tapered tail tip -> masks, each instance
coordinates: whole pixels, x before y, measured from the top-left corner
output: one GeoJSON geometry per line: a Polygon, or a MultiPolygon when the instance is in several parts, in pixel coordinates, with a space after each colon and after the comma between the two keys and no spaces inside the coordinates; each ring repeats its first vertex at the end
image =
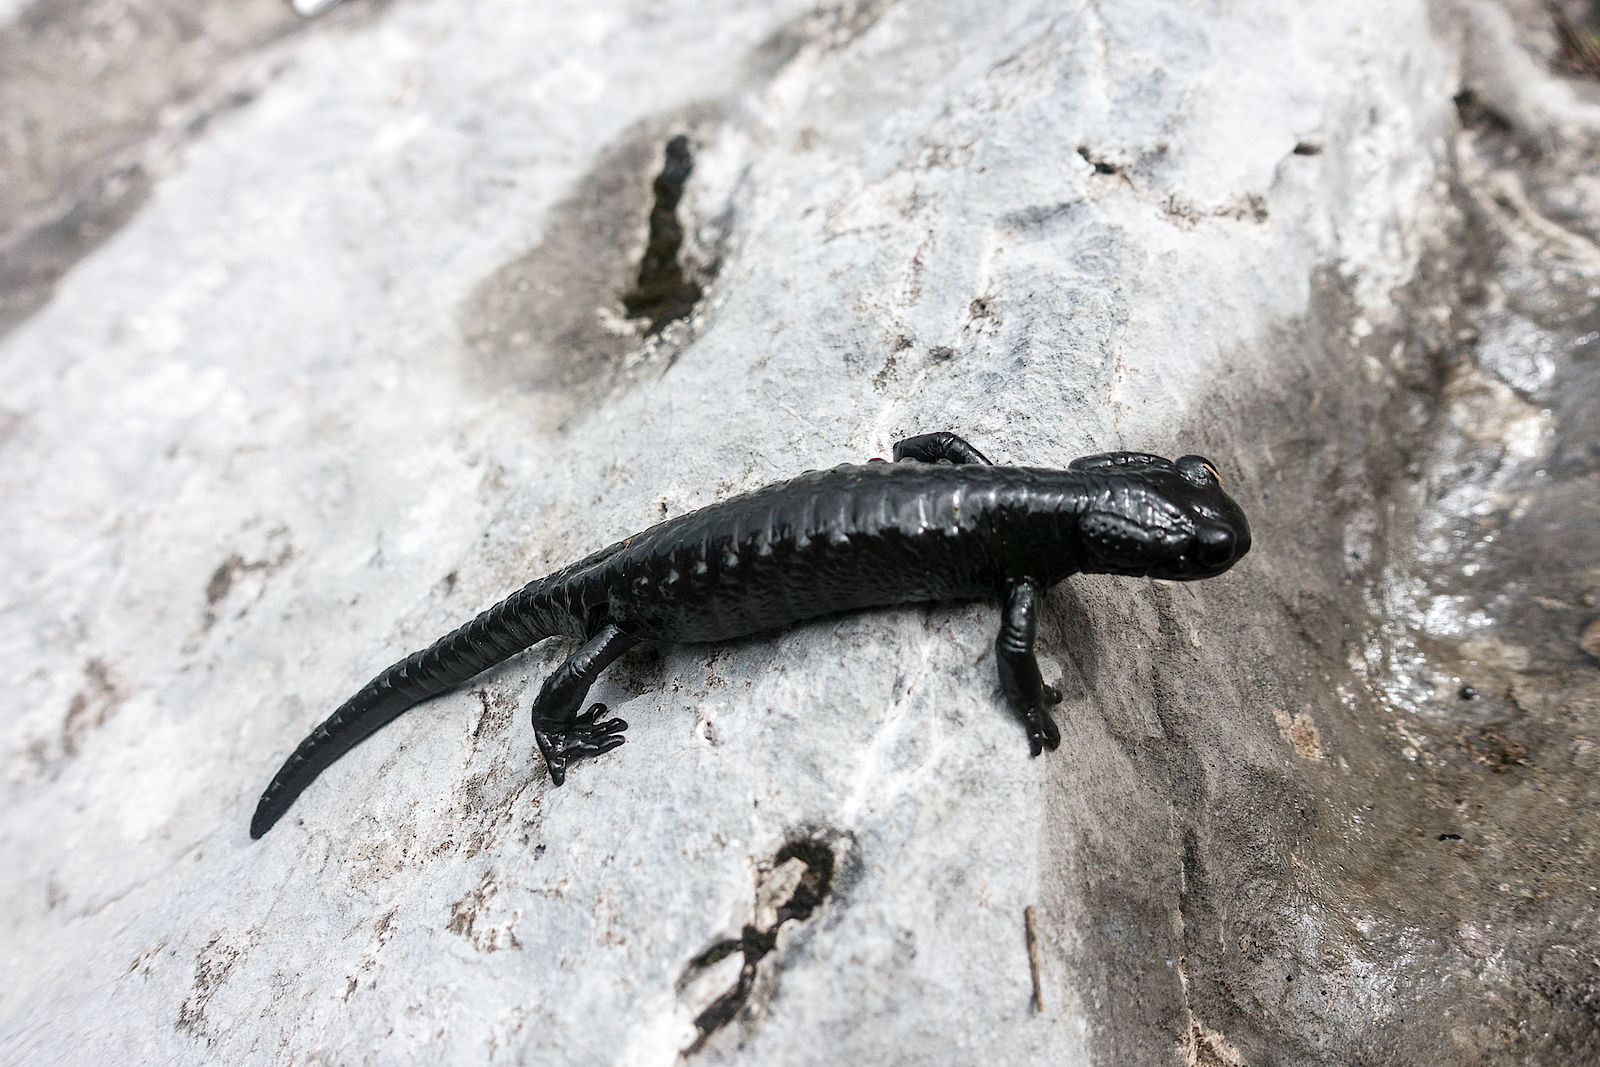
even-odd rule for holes
{"type": "Polygon", "coordinates": [[[271,829],[281,815],[281,812],[274,812],[270,810],[264,797],[256,809],[251,821],[249,835],[252,840],[258,840],[271,829]]]}

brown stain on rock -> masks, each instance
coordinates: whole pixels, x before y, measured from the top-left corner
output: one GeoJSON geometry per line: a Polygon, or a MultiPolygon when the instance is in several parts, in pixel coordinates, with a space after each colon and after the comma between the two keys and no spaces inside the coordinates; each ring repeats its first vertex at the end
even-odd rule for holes
{"type": "Polygon", "coordinates": [[[238,552],[232,553],[217,566],[209,577],[204,591],[205,607],[202,623],[202,631],[209,631],[218,621],[223,604],[243,576],[259,573],[264,577],[270,577],[289,563],[294,558],[294,548],[287,538],[287,530],[280,527],[269,533],[269,542],[278,542],[279,546],[275,555],[263,559],[247,560],[238,552]]]}
{"type": "Polygon", "coordinates": [[[91,657],[84,665],[85,685],[70,699],[68,710],[63,721],[61,742],[63,753],[68,757],[77,755],[89,733],[105,724],[116,713],[125,696],[116,685],[106,662],[98,657],[91,657]]]}
{"type": "Polygon", "coordinates": [[[260,931],[253,928],[236,940],[227,941],[223,932],[218,931],[196,955],[195,973],[191,988],[179,1009],[174,1029],[204,1041],[209,1048],[217,1042],[217,1035],[212,1032],[207,1017],[207,1010],[212,999],[226,981],[239,961],[260,939],[260,931]]]}
{"type": "Polygon", "coordinates": [[[362,977],[368,975],[375,969],[378,957],[397,931],[396,918],[400,909],[396,905],[380,915],[374,922],[374,932],[356,968],[347,977],[342,999],[347,1003],[359,986],[362,977]]]}
{"type": "Polygon", "coordinates": [[[1460,743],[1470,759],[1496,773],[1504,773],[1518,767],[1529,766],[1528,749],[1520,742],[1510,735],[1510,724],[1505,722],[1493,722],[1462,733],[1460,743]]]}
{"type": "Polygon", "coordinates": [[[513,911],[505,924],[489,925],[482,922],[494,908],[500,892],[492,873],[486,873],[475,887],[453,905],[450,918],[445,927],[448,931],[464,938],[480,952],[493,952],[503,948],[521,948],[521,943],[515,933],[514,926],[521,913],[513,911]]]}
{"type": "Polygon", "coordinates": [[[1580,634],[1578,642],[1580,648],[1591,657],[1600,662],[1600,617],[1589,623],[1580,634]]]}
{"type": "Polygon", "coordinates": [[[1299,758],[1311,760],[1321,759],[1324,755],[1318,730],[1312,717],[1308,714],[1286,712],[1280,709],[1272,709],[1281,737],[1292,747],[1299,758]]]}

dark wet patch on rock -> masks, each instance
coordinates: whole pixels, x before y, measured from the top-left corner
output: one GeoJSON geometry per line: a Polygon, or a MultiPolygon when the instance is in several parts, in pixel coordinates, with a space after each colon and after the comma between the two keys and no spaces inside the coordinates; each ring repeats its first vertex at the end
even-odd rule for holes
{"type": "Polygon", "coordinates": [[[683,259],[684,229],[678,214],[690,163],[687,137],[675,131],[713,119],[716,110],[704,105],[674,116],[656,116],[640,121],[602,151],[568,197],[551,208],[541,242],[482,281],[463,304],[459,316],[466,347],[465,377],[478,387],[587,394],[620,382],[625,355],[640,348],[646,336],[688,313],[699,298],[705,276],[683,259]],[[680,163],[661,165],[664,144],[679,144],[684,157],[680,163]]]}
{"type": "MultiPolygon", "coordinates": [[[[539,244],[486,277],[463,302],[457,316],[465,347],[464,378],[477,388],[559,393],[585,401],[664,370],[693,336],[675,334],[674,324],[691,317],[717,275],[734,218],[726,203],[692,218],[685,203],[694,168],[694,145],[729,120],[730,108],[714,98],[638,121],[600,152],[568,196],[550,208],[539,244]]],[[[841,50],[868,31],[892,4],[883,0],[848,0],[821,6],[794,19],[756,48],[744,66],[737,95],[760,89],[800,56],[841,50]]]]}

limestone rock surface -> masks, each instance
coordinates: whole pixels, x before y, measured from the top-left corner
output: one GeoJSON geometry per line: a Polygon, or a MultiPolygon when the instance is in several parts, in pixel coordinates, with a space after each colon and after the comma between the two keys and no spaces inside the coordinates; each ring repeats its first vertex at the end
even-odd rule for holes
{"type": "MultiPolygon", "coordinates": [[[[1536,5],[1363,0],[1340,3],[609,0],[352,2],[305,26],[235,35],[202,89],[152,88],[164,121],[120,126],[118,152],[72,156],[78,177],[137,164],[146,184],[89,239],[50,243],[76,193],[0,220],[0,274],[33,285],[0,344],[0,665],[4,665],[0,1060],[31,1063],[1094,1064],[1545,1063],[1599,1058],[1600,672],[1578,637],[1596,616],[1595,458],[1600,122],[1592,82],[1549,72],[1557,47],[1536,5]],[[368,677],[540,574],[659,520],[805,470],[887,454],[897,437],[940,429],[959,431],[999,461],[1051,465],[1112,447],[1209,455],[1256,523],[1256,549],[1227,576],[1200,584],[1075,578],[1049,594],[1039,642],[1044,674],[1064,690],[1061,750],[1034,760],[995,688],[993,605],[950,605],[847,616],[724,646],[639,651],[594,691],[632,724],[626,745],[549,786],[525,711],[562,650],[546,644],[401,718],[329,770],[261,842],[245,833],[258,792],[298,740],[368,677]],[[683,135],[691,161],[663,303],[630,318],[668,142],[683,135]]],[[[50,0],[0,7],[11,42],[42,32],[50,0]]]]}

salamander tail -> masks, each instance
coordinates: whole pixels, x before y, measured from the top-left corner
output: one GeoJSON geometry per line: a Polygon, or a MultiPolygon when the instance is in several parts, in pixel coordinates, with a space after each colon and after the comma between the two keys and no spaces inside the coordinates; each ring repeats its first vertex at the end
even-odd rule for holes
{"type": "Polygon", "coordinates": [[[344,754],[415,705],[454,688],[552,634],[537,623],[540,613],[535,610],[542,582],[535,582],[429,646],[386,669],[341,705],[293,751],[262,794],[249,828],[254,840],[268,832],[319,774],[344,754]]]}

